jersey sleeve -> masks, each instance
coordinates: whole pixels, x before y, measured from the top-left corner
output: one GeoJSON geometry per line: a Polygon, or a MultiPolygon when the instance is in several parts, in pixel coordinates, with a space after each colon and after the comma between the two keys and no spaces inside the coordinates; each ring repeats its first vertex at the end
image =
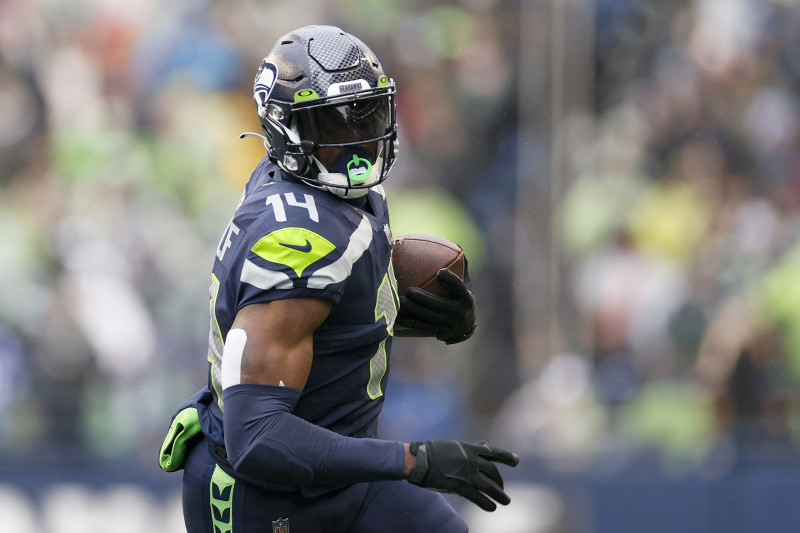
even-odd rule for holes
{"type": "Polygon", "coordinates": [[[372,228],[366,217],[359,220],[353,218],[351,213],[339,212],[327,204],[314,203],[313,197],[307,194],[302,204],[291,194],[281,199],[283,211],[267,208],[259,214],[251,229],[247,249],[242,251],[243,259],[237,297],[237,308],[256,303],[295,297],[314,297],[327,299],[336,304],[340,301],[350,277],[353,263],[369,248],[372,237],[372,228]]]}

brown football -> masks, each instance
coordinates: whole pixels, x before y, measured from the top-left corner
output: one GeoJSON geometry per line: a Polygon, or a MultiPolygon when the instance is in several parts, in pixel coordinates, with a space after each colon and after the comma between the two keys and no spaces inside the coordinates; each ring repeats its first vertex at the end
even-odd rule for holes
{"type": "Polygon", "coordinates": [[[447,268],[462,279],[464,275],[465,261],[463,252],[459,246],[441,237],[425,234],[411,234],[398,237],[393,242],[392,262],[398,285],[398,295],[404,295],[409,287],[419,287],[425,290],[441,296],[450,296],[449,291],[439,283],[436,274],[440,269],[447,268]]]}

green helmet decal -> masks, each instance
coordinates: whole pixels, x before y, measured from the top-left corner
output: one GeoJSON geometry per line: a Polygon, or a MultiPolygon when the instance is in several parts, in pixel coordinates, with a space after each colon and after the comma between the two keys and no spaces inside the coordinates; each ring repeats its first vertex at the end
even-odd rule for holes
{"type": "Polygon", "coordinates": [[[315,90],[311,89],[305,89],[297,91],[294,95],[294,102],[301,102],[310,100],[319,99],[320,98],[318,94],[315,90]]]}

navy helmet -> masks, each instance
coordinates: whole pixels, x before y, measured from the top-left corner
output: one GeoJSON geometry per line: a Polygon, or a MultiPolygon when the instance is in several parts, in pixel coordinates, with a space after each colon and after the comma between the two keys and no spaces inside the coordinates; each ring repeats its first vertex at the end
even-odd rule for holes
{"type": "Polygon", "coordinates": [[[254,100],[269,157],[286,172],[313,186],[326,189],[341,197],[352,198],[363,196],[373,187],[385,180],[396,158],[397,150],[397,131],[394,81],[386,75],[377,57],[361,40],[333,26],[307,26],[288,33],[279,39],[262,62],[254,81],[254,100]]]}

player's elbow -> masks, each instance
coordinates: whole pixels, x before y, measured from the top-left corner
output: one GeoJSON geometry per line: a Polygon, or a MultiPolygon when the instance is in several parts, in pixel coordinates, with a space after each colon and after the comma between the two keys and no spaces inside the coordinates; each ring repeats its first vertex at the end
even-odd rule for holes
{"type": "Polygon", "coordinates": [[[279,401],[274,398],[264,394],[264,386],[238,385],[225,390],[223,420],[225,431],[225,443],[228,461],[236,472],[248,477],[271,483],[280,483],[300,486],[307,485],[313,482],[314,475],[312,466],[294,453],[290,445],[292,441],[293,416],[290,412],[292,401],[279,401]]]}
{"type": "Polygon", "coordinates": [[[245,432],[234,430],[228,432],[226,428],[225,442],[228,455],[228,460],[235,471],[251,478],[262,480],[269,483],[279,483],[300,486],[308,485],[313,482],[313,470],[310,465],[297,459],[284,443],[271,438],[267,435],[262,435],[258,438],[254,439],[245,432]]]}

